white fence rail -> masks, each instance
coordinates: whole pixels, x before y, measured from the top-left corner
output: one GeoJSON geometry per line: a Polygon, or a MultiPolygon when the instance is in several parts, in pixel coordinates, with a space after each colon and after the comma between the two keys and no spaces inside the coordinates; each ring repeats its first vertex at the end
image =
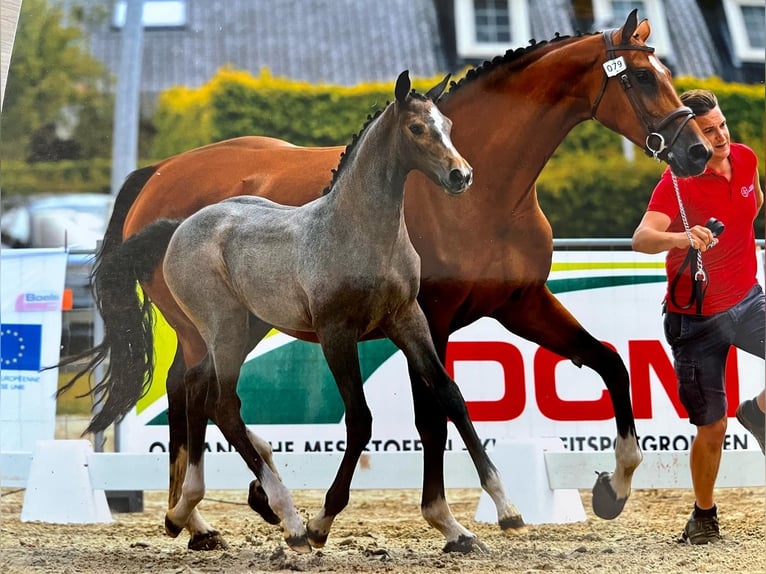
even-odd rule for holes
{"type": "MultiPolygon", "coordinates": [[[[92,488],[104,490],[165,490],[168,486],[168,454],[92,453],[86,457],[92,488]]],[[[352,487],[358,489],[420,488],[422,484],[422,454],[413,453],[378,453],[364,454],[357,468],[352,487]]],[[[614,456],[612,452],[585,453],[575,452],[545,452],[544,457],[549,489],[588,489],[593,486],[596,471],[614,470],[614,456]]],[[[275,461],[284,482],[290,489],[327,489],[342,458],[340,453],[296,453],[275,455],[275,461]]],[[[645,452],[643,461],[634,476],[633,487],[640,489],[687,488],[691,486],[688,461],[689,453],[685,452],[645,452]]],[[[766,484],[764,457],[759,451],[724,451],[717,483],[717,487],[757,487],[766,484]]],[[[229,490],[246,489],[253,476],[236,453],[210,453],[205,456],[206,487],[212,490],[229,490]]],[[[469,455],[464,452],[446,452],[445,457],[445,479],[447,488],[481,488],[469,455]]],[[[33,457],[33,453],[0,453],[0,476],[3,487],[25,487],[33,457]]],[[[520,474],[525,472],[525,460],[514,460],[520,474]]]]}

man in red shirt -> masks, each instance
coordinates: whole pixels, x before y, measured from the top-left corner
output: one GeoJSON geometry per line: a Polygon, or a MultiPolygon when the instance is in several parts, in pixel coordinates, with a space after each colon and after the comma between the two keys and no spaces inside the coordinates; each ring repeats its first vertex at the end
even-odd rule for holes
{"type": "MultiPolygon", "coordinates": [[[[684,529],[682,540],[692,544],[704,544],[721,540],[714,491],[727,424],[727,404],[724,380],[726,358],[731,344],[763,359],[766,316],[763,291],[756,278],[756,252],[753,222],[763,203],[755,153],[746,146],[731,142],[726,120],[713,93],[706,90],[691,90],[681,95],[682,102],[694,111],[698,125],[714,150],[704,172],[699,176],[675,180],[668,168],[653,191],[647,210],[632,237],[632,249],[646,254],[667,251],[666,262],[668,289],[664,304],[664,328],[666,338],[672,349],[680,399],[697,431],[690,453],[691,474],[695,498],[694,510],[684,529]]],[[[739,405],[736,417],[756,438],[763,452],[766,422],[763,390],[758,396],[739,405]]]]}

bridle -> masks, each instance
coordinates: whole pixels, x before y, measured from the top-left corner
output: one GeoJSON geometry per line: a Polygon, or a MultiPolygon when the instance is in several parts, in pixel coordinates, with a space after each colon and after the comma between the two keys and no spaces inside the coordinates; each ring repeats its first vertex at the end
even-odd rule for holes
{"type": "Polygon", "coordinates": [[[644,51],[654,53],[654,48],[644,45],[622,44],[614,45],[612,39],[615,29],[602,32],[606,47],[607,60],[604,64],[604,74],[600,90],[591,112],[591,117],[595,120],[598,108],[606,90],[608,81],[612,77],[619,76],[620,83],[635,113],[643,124],[648,134],[645,141],[645,153],[657,160],[668,160],[671,154],[670,150],[686,125],[695,115],[689,107],[682,106],[672,111],[662,118],[655,125],[651,116],[633,88],[632,73],[621,56],[617,58],[616,51],[644,51]],[[683,118],[667,143],[661,131],[678,118],[683,118]]]}

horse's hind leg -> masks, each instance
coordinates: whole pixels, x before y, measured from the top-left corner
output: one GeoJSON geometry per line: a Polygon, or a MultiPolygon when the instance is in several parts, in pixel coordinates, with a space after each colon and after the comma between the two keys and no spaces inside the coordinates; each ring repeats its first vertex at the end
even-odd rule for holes
{"type": "Polygon", "coordinates": [[[197,505],[204,495],[204,443],[207,417],[205,413],[205,400],[212,376],[212,366],[207,356],[202,362],[187,371],[184,381],[183,413],[179,413],[180,392],[177,387],[169,387],[169,403],[173,395],[176,399],[171,410],[169,405],[169,417],[175,417],[176,424],[183,424],[186,429],[182,432],[176,428],[173,433],[175,440],[186,440],[185,444],[178,445],[177,458],[172,461],[169,506],[165,521],[165,528],[168,535],[176,537],[185,526],[191,535],[188,545],[191,550],[209,550],[228,547],[219,532],[212,528],[202,517],[197,509],[197,505]]]}
{"type": "Polygon", "coordinates": [[[270,506],[280,519],[287,544],[296,551],[307,552],[311,550],[304,525],[294,505],[290,492],[260,455],[251,441],[251,437],[240,415],[241,403],[236,391],[240,370],[248,349],[248,313],[234,301],[226,301],[219,298],[208,328],[208,346],[213,362],[217,379],[216,397],[208,397],[208,404],[214,403],[212,411],[215,422],[223,434],[258,478],[270,506]]]}
{"type": "Polygon", "coordinates": [[[444,497],[443,451],[446,434],[446,417],[450,418],[458,430],[478,472],[481,484],[497,505],[501,527],[523,528],[523,522],[519,512],[506,498],[501,477],[486,453],[468,415],[464,399],[456,384],[447,374],[437,354],[423,313],[418,305],[413,304],[408,311],[400,313],[395,324],[386,325],[385,332],[404,353],[409,365],[415,403],[416,425],[424,442],[424,491],[422,511],[428,523],[441,531],[447,540],[444,550],[454,552],[487,551],[475,535],[466,529],[454,519],[444,497]],[[434,399],[438,405],[438,409],[433,408],[434,399]],[[441,449],[437,452],[435,445],[441,445],[441,449]]]}
{"type": "MultiPolygon", "coordinates": [[[[169,444],[170,471],[169,478],[168,509],[173,509],[180,499],[189,459],[188,451],[187,402],[186,389],[184,385],[185,367],[182,351],[182,342],[179,342],[178,349],[168,373],[166,382],[168,402],[169,444]]],[[[228,545],[218,531],[205,520],[198,508],[194,507],[185,525],[190,537],[189,549],[196,550],[226,549],[228,545]]],[[[279,524],[279,519],[269,507],[267,498],[259,482],[255,479],[250,486],[248,502],[252,509],[258,512],[269,524],[279,524]]],[[[270,444],[248,430],[248,436],[256,449],[268,465],[276,472],[270,444]]],[[[198,370],[192,375],[206,378],[200,385],[208,386],[216,384],[213,370],[198,370]]],[[[196,393],[200,404],[196,406],[197,412],[203,412],[205,396],[200,393],[196,393]]],[[[180,531],[176,526],[166,532],[175,537],[180,531]]],[[[208,413],[212,418],[214,414],[208,413]]]]}
{"type": "Polygon", "coordinates": [[[618,435],[616,441],[615,453],[616,465],[614,473],[604,472],[600,473],[593,490],[593,510],[600,518],[611,519],[620,514],[630,494],[633,473],[641,462],[642,456],[636,437],[635,423],[630,396],[629,376],[623,361],[617,353],[591,336],[550,292],[544,285],[524,293],[495,312],[493,316],[509,330],[553,352],[570,359],[577,366],[585,365],[596,371],[602,378],[609,392],[614,410],[618,435]]]}
{"type": "Polygon", "coordinates": [[[372,417],[363,392],[363,382],[359,365],[357,346],[357,339],[344,329],[333,329],[325,327],[317,332],[328,365],[335,379],[345,407],[346,437],[346,449],[334,480],[327,492],[322,509],[308,521],[307,527],[310,544],[316,548],[324,547],[334,519],[348,504],[350,487],[356,465],[372,434],[372,417]]]}
{"type": "MultiPolygon", "coordinates": [[[[270,507],[267,494],[257,478],[249,484],[248,504],[252,510],[256,511],[264,520],[270,524],[276,525],[280,523],[280,518],[270,507]]],[[[265,463],[271,470],[277,478],[281,480],[273,459],[272,447],[267,441],[259,437],[247,429],[247,434],[251,443],[265,463]]],[[[248,341],[246,355],[266,336],[271,327],[256,318],[253,314],[248,317],[248,341]]]]}

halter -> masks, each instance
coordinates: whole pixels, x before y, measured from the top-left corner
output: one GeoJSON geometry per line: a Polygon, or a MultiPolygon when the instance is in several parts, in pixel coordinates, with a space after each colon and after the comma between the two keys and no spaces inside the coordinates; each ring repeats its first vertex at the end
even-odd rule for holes
{"type": "Polygon", "coordinates": [[[616,52],[621,51],[635,50],[653,53],[655,49],[649,46],[626,44],[614,45],[612,39],[613,34],[617,29],[603,31],[603,36],[606,46],[607,59],[604,65],[604,75],[599,93],[592,108],[591,116],[595,119],[598,108],[606,90],[608,81],[611,77],[618,76],[622,87],[637,116],[643,124],[648,134],[645,141],[645,153],[657,160],[663,159],[668,160],[671,154],[669,150],[674,144],[686,124],[695,116],[690,107],[682,106],[672,111],[654,125],[651,116],[633,89],[632,74],[622,58],[617,59],[616,52]],[[677,118],[683,118],[667,145],[665,138],[660,132],[677,118]]]}

